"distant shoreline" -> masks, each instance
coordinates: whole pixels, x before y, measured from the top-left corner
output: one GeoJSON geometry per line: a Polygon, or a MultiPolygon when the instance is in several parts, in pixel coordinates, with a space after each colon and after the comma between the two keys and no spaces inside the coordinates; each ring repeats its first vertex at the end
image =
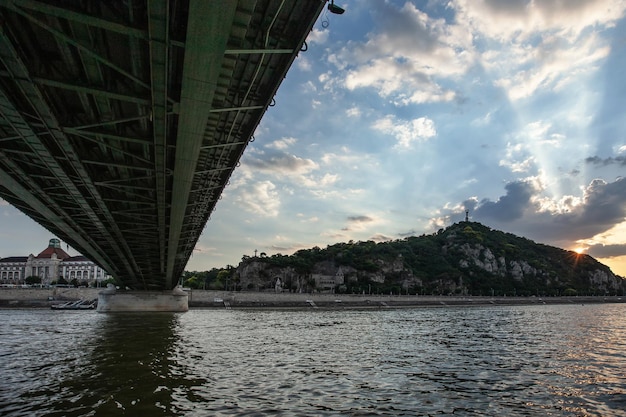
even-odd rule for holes
{"type": "Polygon", "coordinates": [[[626,297],[616,296],[552,297],[492,297],[470,296],[433,296],[411,295],[357,295],[335,294],[293,294],[253,293],[242,292],[240,293],[226,293],[211,300],[204,299],[200,300],[195,298],[195,292],[191,297],[189,303],[190,309],[194,308],[271,309],[304,309],[309,308],[332,309],[392,309],[430,307],[512,305],[574,304],[626,303],[626,297]]]}
{"type": "MultiPolygon", "coordinates": [[[[389,309],[429,307],[509,305],[574,304],[626,303],[626,296],[611,296],[521,297],[460,296],[394,295],[369,295],[300,293],[246,292],[235,292],[192,290],[189,294],[189,309],[359,309],[389,309]]],[[[84,299],[89,300],[97,299],[98,293],[103,289],[85,288],[56,288],[52,289],[0,289],[0,308],[48,308],[52,305],[64,301],[84,299]]]]}

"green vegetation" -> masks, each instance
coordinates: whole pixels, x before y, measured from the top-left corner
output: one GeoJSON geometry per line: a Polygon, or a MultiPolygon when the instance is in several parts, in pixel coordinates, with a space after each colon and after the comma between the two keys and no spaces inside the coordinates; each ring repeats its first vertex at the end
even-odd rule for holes
{"type": "Polygon", "coordinates": [[[116,286],[118,286],[121,284],[114,279],[116,278],[110,277],[101,282],[101,286],[103,287],[107,287],[108,284],[112,284],[116,286]]]}
{"type": "Polygon", "coordinates": [[[295,279],[309,291],[315,286],[311,276],[322,263],[347,271],[344,284],[336,288],[335,292],[360,293],[382,293],[441,294],[517,296],[600,295],[608,294],[623,295],[626,285],[624,280],[614,276],[609,268],[589,256],[537,243],[525,238],[495,230],[476,222],[461,222],[432,234],[379,243],[373,241],[338,243],[322,249],[318,247],[298,251],[290,256],[280,254],[256,257],[244,256],[238,268],[214,269],[204,273],[198,272],[186,273],[184,283],[208,289],[253,290],[272,289],[276,269],[289,269],[295,278],[286,278],[283,288],[288,291],[296,288],[295,279]],[[246,289],[238,285],[240,271],[253,262],[266,266],[258,270],[258,280],[264,284],[247,284],[246,289]],[[608,279],[596,279],[598,274],[608,279]]]}
{"type": "Polygon", "coordinates": [[[226,268],[214,268],[209,271],[185,271],[182,277],[182,285],[185,287],[195,289],[222,290],[232,290],[236,291],[241,289],[238,285],[238,281],[235,274],[235,268],[229,264],[226,268]]]}
{"type": "Polygon", "coordinates": [[[36,276],[32,275],[25,278],[25,283],[29,285],[31,285],[40,284],[42,280],[41,279],[39,276],[36,276]]]}

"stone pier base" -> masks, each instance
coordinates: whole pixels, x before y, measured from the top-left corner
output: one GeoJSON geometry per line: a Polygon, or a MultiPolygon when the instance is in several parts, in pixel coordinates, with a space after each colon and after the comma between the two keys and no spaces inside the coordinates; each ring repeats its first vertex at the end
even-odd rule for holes
{"type": "Polygon", "coordinates": [[[188,311],[188,294],[178,288],[171,291],[122,291],[118,292],[110,288],[99,293],[98,297],[97,312],[184,312],[188,311]]]}

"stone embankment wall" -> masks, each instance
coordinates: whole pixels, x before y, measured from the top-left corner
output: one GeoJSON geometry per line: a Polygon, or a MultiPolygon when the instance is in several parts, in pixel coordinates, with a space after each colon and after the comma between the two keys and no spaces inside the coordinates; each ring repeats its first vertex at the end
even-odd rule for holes
{"type": "Polygon", "coordinates": [[[195,290],[190,292],[189,302],[190,308],[198,307],[221,308],[303,308],[311,307],[328,308],[391,308],[429,306],[441,306],[498,305],[557,304],[577,304],[611,302],[626,302],[626,297],[523,297],[433,296],[409,295],[368,295],[285,293],[259,292],[228,292],[195,290]]]}
{"type": "Polygon", "coordinates": [[[0,306],[9,307],[47,307],[60,301],[78,300],[80,299],[89,300],[98,299],[98,294],[103,288],[16,288],[12,289],[2,288],[0,291],[0,306]]]}
{"type": "MultiPolygon", "coordinates": [[[[429,306],[542,304],[573,303],[580,304],[606,302],[626,303],[626,297],[475,297],[396,295],[357,295],[259,292],[233,292],[194,290],[188,292],[190,308],[350,308],[375,308],[429,306]]],[[[104,289],[80,288],[18,289],[0,289],[0,307],[47,307],[60,301],[81,299],[88,300],[98,299],[98,293],[104,289]]]]}

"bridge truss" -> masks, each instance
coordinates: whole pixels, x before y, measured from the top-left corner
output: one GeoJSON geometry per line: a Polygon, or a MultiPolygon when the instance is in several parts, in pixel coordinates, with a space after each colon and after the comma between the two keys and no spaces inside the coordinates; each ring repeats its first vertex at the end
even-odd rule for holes
{"type": "Polygon", "coordinates": [[[5,200],[103,267],[129,288],[151,290],[174,288],[221,194],[255,130],[326,1],[322,0],[124,0],[98,1],[58,0],[0,0],[0,197],[5,200]]]}

